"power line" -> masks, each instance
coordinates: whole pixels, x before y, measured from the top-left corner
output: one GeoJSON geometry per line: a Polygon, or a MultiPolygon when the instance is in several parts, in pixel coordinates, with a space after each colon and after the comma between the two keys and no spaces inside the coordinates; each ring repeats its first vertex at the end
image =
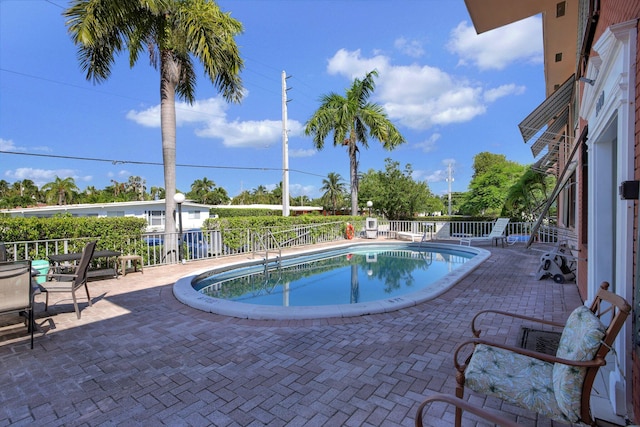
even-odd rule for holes
{"type": "MultiPolygon", "coordinates": [[[[163,166],[163,162],[155,162],[128,160],[109,159],[60,155],[48,154],[28,153],[0,150],[0,153],[35,157],[52,158],[85,161],[93,161],[107,163],[112,163],[113,165],[124,164],[146,165],[157,166],[163,166]]],[[[273,171],[282,171],[282,168],[260,167],[224,166],[212,165],[180,164],[176,164],[176,167],[198,168],[215,169],[242,170],[273,171]]],[[[289,171],[298,173],[308,175],[324,178],[325,176],[304,171],[293,169],[289,169],[289,171]]]]}

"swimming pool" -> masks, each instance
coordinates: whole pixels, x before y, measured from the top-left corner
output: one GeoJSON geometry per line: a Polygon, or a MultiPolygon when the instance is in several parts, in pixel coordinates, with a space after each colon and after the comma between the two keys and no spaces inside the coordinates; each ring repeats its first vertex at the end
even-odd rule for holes
{"type": "Polygon", "coordinates": [[[489,252],[481,248],[432,243],[351,243],[322,250],[308,250],[281,257],[281,263],[269,262],[269,272],[265,271],[264,260],[245,261],[194,273],[177,281],[174,286],[174,294],[178,300],[192,307],[209,312],[243,318],[258,319],[286,319],[346,317],[391,311],[414,305],[435,297],[448,289],[490,256],[489,252]],[[311,275],[312,270],[322,270],[324,276],[311,275]]]}

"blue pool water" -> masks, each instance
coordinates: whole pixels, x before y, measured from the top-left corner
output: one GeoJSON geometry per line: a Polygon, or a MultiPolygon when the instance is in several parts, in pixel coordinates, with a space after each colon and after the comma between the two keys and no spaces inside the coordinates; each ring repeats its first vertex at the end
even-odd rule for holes
{"type": "Polygon", "coordinates": [[[218,299],[265,306],[298,307],[362,303],[398,297],[428,287],[467,262],[473,257],[473,253],[449,249],[432,249],[406,245],[394,246],[354,247],[284,260],[280,263],[270,262],[268,268],[261,264],[208,275],[192,284],[201,294],[218,299]]]}

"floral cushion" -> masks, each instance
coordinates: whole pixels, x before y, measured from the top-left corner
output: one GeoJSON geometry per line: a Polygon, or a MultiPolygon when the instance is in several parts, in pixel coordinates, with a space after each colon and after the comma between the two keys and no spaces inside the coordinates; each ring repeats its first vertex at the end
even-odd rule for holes
{"type": "MultiPolygon", "coordinates": [[[[578,361],[592,360],[596,353],[605,334],[606,328],[594,314],[586,306],[580,306],[573,311],[567,321],[560,340],[556,356],[560,358],[578,361]]],[[[556,363],[553,368],[553,386],[558,405],[561,410],[571,422],[577,422],[580,416],[582,387],[587,368],[578,368],[556,363]]]]}
{"type": "Polygon", "coordinates": [[[549,418],[566,422],[568,421],[558,406],[556,398],[554,394],[552,378],[553,374],[553,364],[542,361],[502,349],[482,344],[478,344],[475,349],[465,372],[465,385],[474,391],[497,397],[514,404],[541,414],[549,418]]]}

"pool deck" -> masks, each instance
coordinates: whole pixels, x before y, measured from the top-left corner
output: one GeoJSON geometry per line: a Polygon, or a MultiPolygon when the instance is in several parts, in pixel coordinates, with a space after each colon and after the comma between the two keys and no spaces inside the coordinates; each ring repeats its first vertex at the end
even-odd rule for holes
{"type": "MultiPolygon", "coordinates": [[[[150,268],[115,279],[90,281],[91,308],[81,299],[82,318],[77,320],[69,294],[51,294],[49,312],[44,312],[44,297],[37,296],[35,348],[31,351],[24,326],[14,318],[0,317],[0,425],[92,426],[139,425],[204,426],[412,426],[417,405],[427,396],[439,392],[453,394],[455,384],[452,352],[458,342],[470,337],[469,318],[480,309],[497,308],[563,322],[573,308],[581,304],[575,284],[558,284],[549,279],[537,281],[535,275],[541,253],[524,249],[523,243],[505,247],[481,246],[493,252],[491,257],[452,288],[431,301],[393,312],[356,317],[309,320],[252,320],[232,318],[196,310],[175,300],[171,285],[182,276],[229,261],[212,260],[150,268]]],[[[471,393],[470,401],[530,426],[561,425],[496,400],[471,393]]],[[[428,425],[445,426],[452,425],[452,409],[433,405],[429,413],[428,425]]],[[[505,341],[515,343],[521,333],[519,323],[502,323],[488,333],[506,336],[505,341]]],[[[465,425],[476,425],[476,419],[465,416],[465,425]]]]}

